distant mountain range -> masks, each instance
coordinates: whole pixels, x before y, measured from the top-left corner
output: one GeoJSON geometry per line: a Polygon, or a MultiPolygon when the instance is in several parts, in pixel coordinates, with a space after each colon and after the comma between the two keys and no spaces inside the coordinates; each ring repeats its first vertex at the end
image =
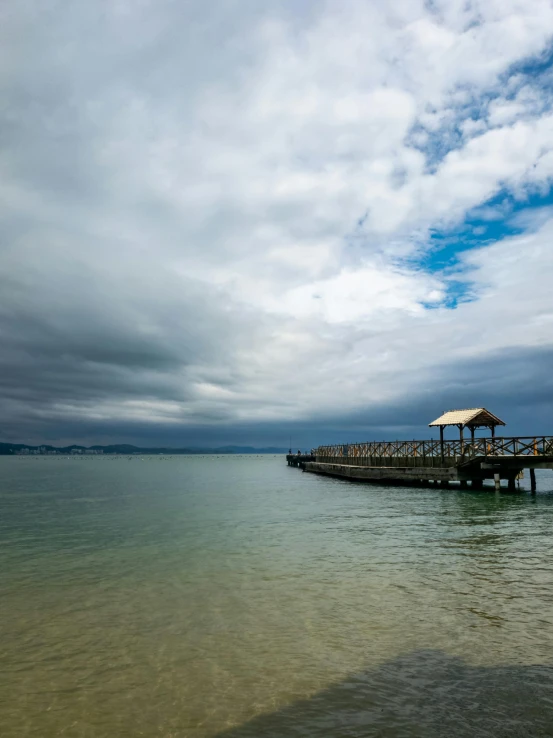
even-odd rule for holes
{"type": "Polygon", "coordinates": [[[162,454],[175,455],[180,454],[184,455],[197,454],[283,454],[287,453],[287,449],[278,447],[271,447],[257,448],[249,446],[226,446],[214,448],[181,448],[153,447],[143,448],[125,444],[117,444],[104,446],[98,445],[87,447],[76,445],[57,447],[49,445],[32,446],[25,444],[0,443],[0,455],[15,455],[94,454],[162,454]]]}

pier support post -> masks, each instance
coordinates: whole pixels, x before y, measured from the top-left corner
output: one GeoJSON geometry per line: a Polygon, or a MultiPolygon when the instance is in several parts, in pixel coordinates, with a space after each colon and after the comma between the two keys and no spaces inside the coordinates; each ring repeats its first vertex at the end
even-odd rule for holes
{"type": "Polygon", "coordinates": [[[468,482],[465,480],[461,480],[460,483],[460,488],[463,489],[467,489],[468,487],[468,482]]]}
{"type": "Polygon", "coordinates": [[[471,485],[473,489],[482,489],[483,485],[483,480],[481,479],[472,479],[471,485]]]}
{"type": "Polygon", "coordinates": [[[509,476],[508,481],[508,490],[510,491],[514,491],[516,490],[515,477],[513,476],[509,476]]]}
{"type": "Polygon", "coordinates": [[[531,492],[534,493],[536,492],[536,486],[535,469],[531,468],[529,471],[530,474],[531,492]]]}
{"type": "Polygon", "coordinates": [[[499,473],[495,473],[494,476],[495,491],[499,491],[501,486],[500,483],[500,475],[499,473]]]}

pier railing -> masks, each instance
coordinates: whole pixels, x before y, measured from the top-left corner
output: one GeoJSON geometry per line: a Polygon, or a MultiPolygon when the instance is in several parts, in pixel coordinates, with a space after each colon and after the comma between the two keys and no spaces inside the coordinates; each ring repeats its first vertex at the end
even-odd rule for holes
{"type": "Polygon", "coordinates": [[[382,459],[416,459],[416,465],[424,465],[427,459],[429,467],[435,465],[434,460],[450,460],[456,463],[463,463],[477,457],[515,457],[544,456],[553,457],[553,436],[540,436],[536,437],[504,437],[446,440],[442,443],[438,440],[388,441],[319,446],[316,451],[317,462],[367,465],[378,465],[382,459]]]}

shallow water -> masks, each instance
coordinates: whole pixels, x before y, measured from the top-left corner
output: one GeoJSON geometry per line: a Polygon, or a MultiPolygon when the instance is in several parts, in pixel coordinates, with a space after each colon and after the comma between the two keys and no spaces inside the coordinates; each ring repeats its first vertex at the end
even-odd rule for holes
{"type": "Polygon", "coordinates": [[[149,736],[231,737],[246,736],[542,736],[553,734],[553,473],[538,473],[538,495],[370,486],[310,475],[288,467],[282,457],[194,457],[0,458],[0,733],[3,738],[149,736]]]}

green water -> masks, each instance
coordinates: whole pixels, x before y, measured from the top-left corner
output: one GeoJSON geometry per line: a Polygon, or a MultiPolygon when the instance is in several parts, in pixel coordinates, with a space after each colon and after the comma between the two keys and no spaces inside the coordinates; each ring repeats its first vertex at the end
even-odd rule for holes
{"type": "Polygon", "coordinates": [[[538,495],[368,486],[301,473],[276,457],[73,458],[0,458],[0,735],[4,738],[155,736],[202,738],[348,736],[552,736],[553,730],[553,473],[538,474],[538,495]]]}

